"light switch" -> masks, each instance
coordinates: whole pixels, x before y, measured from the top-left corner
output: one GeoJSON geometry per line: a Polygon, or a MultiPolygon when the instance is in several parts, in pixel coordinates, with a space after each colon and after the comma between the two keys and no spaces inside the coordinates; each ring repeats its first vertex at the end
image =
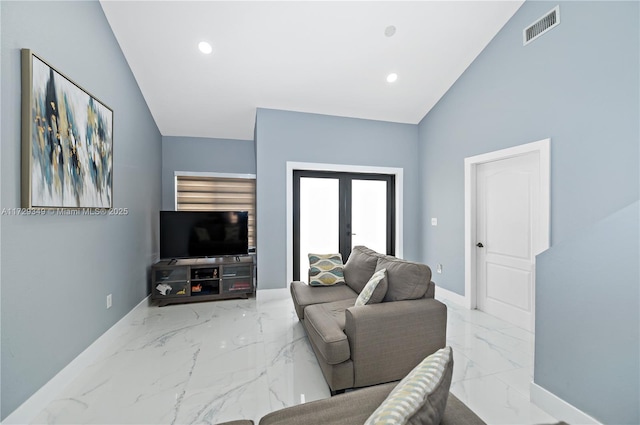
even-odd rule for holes
{"type": "Polygon", "coordinates": [[[437,218],[431,218],[431,225],[433,226],[437,226],[437,218]]]}
{"type": "Polygon", "coordinates": [[[442,264],[437,264],[437,273],[442,273],[442,268],[443,268],[442,264]]]}

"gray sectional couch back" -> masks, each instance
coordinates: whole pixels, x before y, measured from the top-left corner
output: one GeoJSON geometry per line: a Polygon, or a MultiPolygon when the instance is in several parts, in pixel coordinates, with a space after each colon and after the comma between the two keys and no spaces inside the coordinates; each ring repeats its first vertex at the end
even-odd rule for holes
{"type": "Polygon", "coordinates": [[[432,274],[430,268],[424,264],[403,260],[393,256],[381,254],[364,246],[354,247],[344,268],[345,283],[354,291],[359,294],[373,274],[384,267],[387,271],[388,288],[383,301],[396,301],[423,298],[421,297],[434,298],[434,285],[431,281],[432,274]]]}

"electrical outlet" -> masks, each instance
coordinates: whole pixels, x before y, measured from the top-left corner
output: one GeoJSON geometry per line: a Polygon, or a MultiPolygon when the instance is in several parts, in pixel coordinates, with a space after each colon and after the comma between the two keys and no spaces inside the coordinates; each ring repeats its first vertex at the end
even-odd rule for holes
{"type": "Polygon", "coordinates": [[[433,226],[437,226],[437,218],[431,218],[431,225],[433,226]]]}
{"type": "Polygon", "coordinates": [[[443,264],[437,264],[437,273],[442,273],[443,266],[441,265],[443,264]]]}
{"type": "Polygon", "coordinates": [[[112,307],[112,294],[108,294],[106,300],[106,308],[109,309],[112,307]]]}

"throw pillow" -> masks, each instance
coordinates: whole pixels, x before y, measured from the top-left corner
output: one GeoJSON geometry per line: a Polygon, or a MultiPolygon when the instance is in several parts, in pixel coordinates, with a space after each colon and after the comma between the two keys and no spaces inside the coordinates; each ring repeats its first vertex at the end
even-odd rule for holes
{"type": "Polygon", "coordinates": [[[382,269],[375,272],[356,299],[355,306],[378,303],[382,301],[387,290],[386,269],[382,269]]]}
{"type": "Polygon", "coordinates": [[[450,387],[453,367],[453,359],[451,347],[444,347],[426,358],[407,375],[391,392],[383,402],[366,421],[364,425],[402,425],[406,424],[415,425],[435,425],[440,424],[445,409],[450,387]]]}
{"type": "Polygon", "coordinates": [[[341,254],[337,253],[338,254],[308,254],[310,266],[309,273],[309,285],[314,286],[328,286],[346,282],[344,279],[343,264],[341,254]]]}

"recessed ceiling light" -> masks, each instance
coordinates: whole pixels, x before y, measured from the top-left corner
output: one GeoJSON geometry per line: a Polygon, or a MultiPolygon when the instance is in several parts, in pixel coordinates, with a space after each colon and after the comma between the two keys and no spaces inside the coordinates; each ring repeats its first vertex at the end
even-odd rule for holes
{"type": "Polygon", "coordinates": [[[385,36],[390,37],[392,37],[396,32],[396,27],[392,25],[390,25],[385,28],[385,36]]]}
{"type": "Polygon", "coordinates": [[[212,47],[208,42],[202,41],[198,44],[198,46],[199,50],[203,53],[206,54],[210,54],[212,51],[212,47]]]}
{"type": "Polygon", "coordinates": [[[391,73],[386,77],[387,82],[392,83],[396,81],[398,77],[399,76],[395,73],[391,73]]]}

